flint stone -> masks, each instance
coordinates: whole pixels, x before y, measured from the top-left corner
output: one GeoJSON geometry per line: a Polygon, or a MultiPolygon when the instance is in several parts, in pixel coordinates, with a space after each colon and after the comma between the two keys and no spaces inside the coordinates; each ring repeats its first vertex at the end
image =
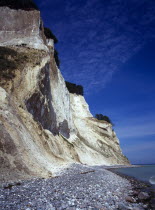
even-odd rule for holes
{"type": "Polygon", "coordinates": [[[134,197],[128,196],[125,198],[127,202],[134,203],[137,201],[133,198],[134,197]]]}
{"type": "Polygon", "coordinates": [[[128,210],[132,209],[123,203],[119,203],[118,206],[118,208],[116,209],[121,210],[128,210]]]}
{"type": "Polygon", "coordinates": [[[140,193],[136,190],[134,190],[132,193],[132,195],[136,196],[140,193]]]}
{"type": "Polygon", "coordinates": [[[140,192],[138,195],[138,198],[141,200],[148,200],[150,197],[148,193],[144,192],[140,192]]]}

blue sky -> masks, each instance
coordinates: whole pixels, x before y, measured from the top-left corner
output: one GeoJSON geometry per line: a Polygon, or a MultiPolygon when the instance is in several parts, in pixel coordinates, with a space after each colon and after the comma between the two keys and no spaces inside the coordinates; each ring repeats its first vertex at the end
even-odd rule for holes
{"type": "Polygon", "coordinates": [[[77,0],[56,0],[58,1],[44,0],[41,4],[39,0],[34,0],[40,8],[45,26],[50,28],[58,38],[59,42],[56,46],[61,62],[60,70],[67,81],[83,85],[86,99],[90,107],[92,114],[101,113],[110,117],[115,125],[114,128],[120,140],[124,154],[130,159],[132,163],[155,163],[155,85],[154,81],[155,77],[155,0],[77,0]]]}

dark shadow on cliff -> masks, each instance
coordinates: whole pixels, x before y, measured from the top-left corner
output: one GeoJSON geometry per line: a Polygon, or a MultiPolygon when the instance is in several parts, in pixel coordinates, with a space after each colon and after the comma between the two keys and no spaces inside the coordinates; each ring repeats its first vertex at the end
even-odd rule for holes
{"type": "Polygon", "coordinates": [[[33,116],[35,121],[40,123],[44,129],[50,130],[53,134],[53,135],[57,135],[59,134],[59,130],[57,126],[57,123],[56,114],[53,107],[52,103],[52,99],[50,81],[50,67],[48,62],[41,70],[41,72],[39,76],[39,89],[26,101],[25,102],[27,109],[33,116]]]}
{"type": "Polygon", "coordinates": [[[0,47],[0,79],[1,77],[8,78],[12,79],[14,76],[14,74],[13,69],[14,71],[17,67],[17,59],[14,59],[18,57],[18,53],[14,50],[9,48],[4,47],[0,47]]]}

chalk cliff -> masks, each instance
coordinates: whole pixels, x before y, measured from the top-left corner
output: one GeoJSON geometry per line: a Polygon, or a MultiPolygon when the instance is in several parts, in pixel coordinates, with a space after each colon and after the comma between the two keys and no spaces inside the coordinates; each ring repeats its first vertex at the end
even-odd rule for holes
{"type": "Polygon", "coordinates": [[[18,178],[41,177],[45,177],[54,176],[57,171],[68,164],[75,162],[92,165],[97,164],[101,165],[124,164],[130,164],[121,151],[118,140],[115,133],[112,129],[112,125],[104,121],[100,121],[94,118],[91,114],[88,106],[83,96],[69,93],[63,77],[54,60],[54,47],[53,40],[46,39],[44,33],[43,24],[40,16],[40,12],[36,10],[30,11],[11,9],[7,7],[0,7],[0,97],[0,180],[14,180],[18,178]]]}

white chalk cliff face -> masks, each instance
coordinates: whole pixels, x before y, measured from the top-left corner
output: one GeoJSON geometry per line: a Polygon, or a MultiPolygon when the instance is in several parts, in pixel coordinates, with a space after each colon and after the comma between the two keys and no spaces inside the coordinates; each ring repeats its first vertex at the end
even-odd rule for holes
{"type": "Polygon", "coordinates": [[[7,7],[0,7],[0,45],[6,46],[13,45],[26,45],[26,44],[33,48],[47,50],[47,46],[45,45],[45,41],[42,29],[42,21],[40,17],[40,12],[35,10],[31,11],[18,10],[14,10],[7,7]]]}
{"type": "MultiPolygon", "coordinates": [[[[128,162],[124,156],[123,155],[120,148],[119,141],[115,133],[112,129],[112,125],[111,124],[106,122],[107,121],[100,121],[94,118],[93,117],[89,111],[88,105],[87,104],[83,96],[78,96],[75,94],[71,94],[71,103],[73,115],[73,118],[75,126],[78,132],[77,135],[79,139],[81,148],[77,150],[81,162],[87,164],[96,164],[100,165],[101,164],[105,165],[118,164],[127,164],[128,162]]],[[[76,140],[75,143],[76,145],[76,140]]]]}
{"type": "Polygon", "coordinates": [[[97,164],[101,165],[122,164],[129,164],[128,160],[122,154],[116,134],[112,130],[111,124],[94,119],[83,96],[69,93],[66,87],[64,79],[56,65],[53,54],[53,41],[47,40],[43,34],[43,29],[39,11],[33,11],[15,10],[4,7],[0,7],[0,13],[5,17],[12,17],[8,20],[3,22],[3,27],[0,25],[0,63],[0,157],[0,181],[10,180],[14,180],[18,178],[45,177],[54,176],[56,172],[67,165],[74,162],[92,165],[97,164]],[[16,25],[16,18],[20,16],[16,25]],[[29,16],[29,22],[26,21],[29,16]]]}

